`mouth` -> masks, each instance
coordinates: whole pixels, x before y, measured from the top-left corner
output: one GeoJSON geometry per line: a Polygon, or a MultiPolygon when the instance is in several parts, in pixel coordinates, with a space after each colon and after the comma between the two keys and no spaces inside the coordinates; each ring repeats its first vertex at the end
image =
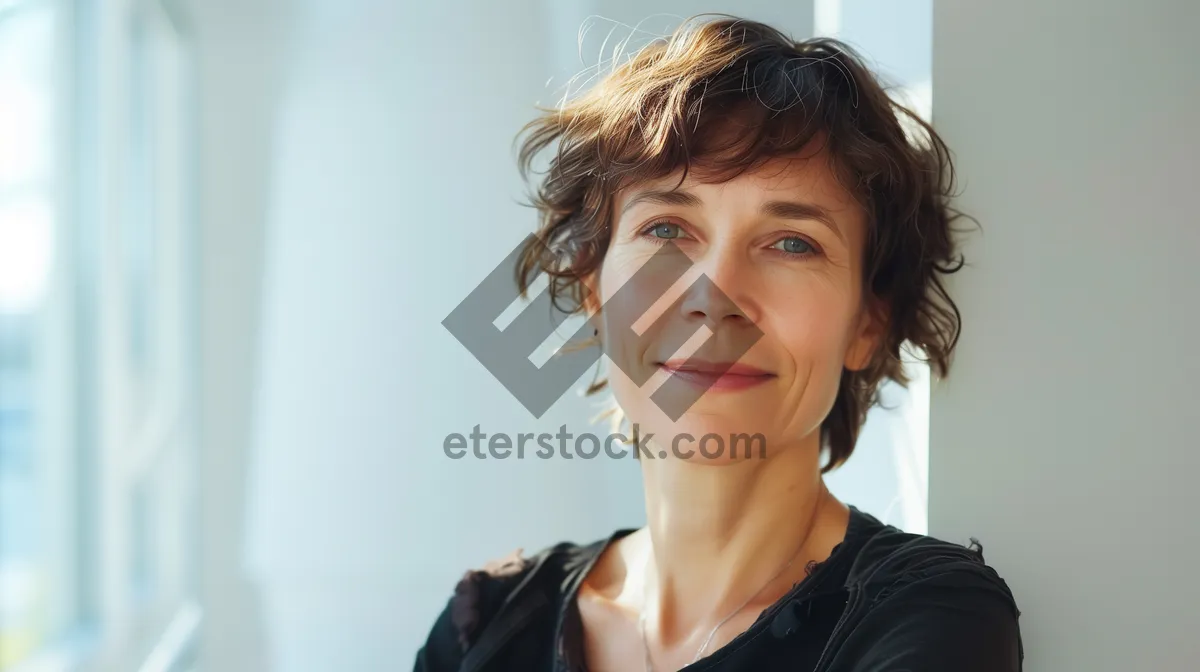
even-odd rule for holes
{"type": "Polygon", "coordinates": [[[706,390],[743,390],[763,384],[777,378],[775,374],[756,367],[736,362],[712,362],[697,360],[669,360],[665,362],[658,362],[657,366],[682,381],[706,390]]]}

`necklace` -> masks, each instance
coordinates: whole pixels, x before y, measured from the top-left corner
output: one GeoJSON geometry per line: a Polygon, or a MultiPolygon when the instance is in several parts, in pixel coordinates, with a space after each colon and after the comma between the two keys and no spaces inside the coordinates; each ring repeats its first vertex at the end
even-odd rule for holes
{"type": "MultiPolygon", "coordinates": [[[[810,521],[809,529],[804,536],[799,546],[786,564],[738,607],[720,620],[710,632],[696,653],[692,661],[694,663],[699,660],[715,635],[722,626],[741,611],[769,585],[785,573],[792,565],[804,547],[811,532],[812,524],[810,521]]],[[[655,672],[651,659],[649,646],[645,630],[646,619],[645,598],[645,588],[643,585],[643,606],[639,619],[639,629],[643,645],[645,668],[646,672],[655,672]]]]}

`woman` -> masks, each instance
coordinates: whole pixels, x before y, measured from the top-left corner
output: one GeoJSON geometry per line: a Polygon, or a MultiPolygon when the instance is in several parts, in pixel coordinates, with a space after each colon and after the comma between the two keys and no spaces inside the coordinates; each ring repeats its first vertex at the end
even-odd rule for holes
{"type": "Polygon", "coordinates": [[[934,371],[945,376],[959,329],[959,312],[944,290],[942,276],[959,269],[951,229],[952,167],[945,146],[930,126],[890,101],[855,53],[832,39],[793,42],[769,26],[728,17],[687,22],[667,40],[650,45],[588,92],[526,126],[520,166],[527,177],[534,156],[557,142],[547,175],[536,193],[542,230],[523,252],[517,275],[523,292],[539,273],[548,273],[556,306],[588,315],[597,340],[612,363],[609,382],[622,420],[630,421],[644,479],[647,524],[586,545],[563,543],[526,558],[518,555],[466,574],[417,657],[416,670],[627,670],[1014,671],[1022,660],[1017,607],[1004,581],[983,562],[981,551],[899,531],[833,498],[821,476],[848,459],[878,386],[886,378],[904,382],[899,350],[906,340],[925,352],[934,371]],[[721,437],[758,438],[757,451],[739,452],[721,437]],[[713,439],[701,452],[693,436],[713,439]]]}

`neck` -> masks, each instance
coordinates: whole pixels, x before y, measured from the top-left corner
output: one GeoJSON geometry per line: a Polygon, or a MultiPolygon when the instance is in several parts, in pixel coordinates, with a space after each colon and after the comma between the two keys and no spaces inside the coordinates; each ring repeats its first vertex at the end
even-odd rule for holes
{"type": "Polygon", "coordinates": [[[642,460],[650,545],[646,568],[647,607],[656,614],[660,641],[684,644],[703,639],[724,617],[754,596],[746,610],[760,611],[802,579],[809,560],[823,561],[844,535],[847,510],[825,488],[819,469],[819,447],[816,439],[782,449],[767,459],[749,459],[732,464],[714,465],[678,460],[642,460]]]}

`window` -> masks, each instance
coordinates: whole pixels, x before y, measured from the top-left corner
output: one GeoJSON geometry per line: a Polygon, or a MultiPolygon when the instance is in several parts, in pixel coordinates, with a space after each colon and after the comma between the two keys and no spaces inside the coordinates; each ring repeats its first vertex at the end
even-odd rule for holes
{"type": "Polygon", "coordinates": [[[62,109],[56,74],[62,43],[57,6],[52,2],[0,3],[0,669],[6,669],[41,646],[71,620],[74,608],[71,571],[73,508],[70,496],[69,435],[57,422],[68,414],[70,347],[64,341],[64,314],[57,304],[59,288],[56,273],[61,261],[55,258],[61,223],[57,194],[61,188],[56,127],[62,109]]]}
{"type": "Polygon", "coordinates": [[[1,671],[181,669],[200,617],[192,599],[195,588],[195,405],[192,336],[190,61],[179,18],[160,0],[136,0],[125,4],[56,0],[0,1],[0,667],[1,671]]]}

